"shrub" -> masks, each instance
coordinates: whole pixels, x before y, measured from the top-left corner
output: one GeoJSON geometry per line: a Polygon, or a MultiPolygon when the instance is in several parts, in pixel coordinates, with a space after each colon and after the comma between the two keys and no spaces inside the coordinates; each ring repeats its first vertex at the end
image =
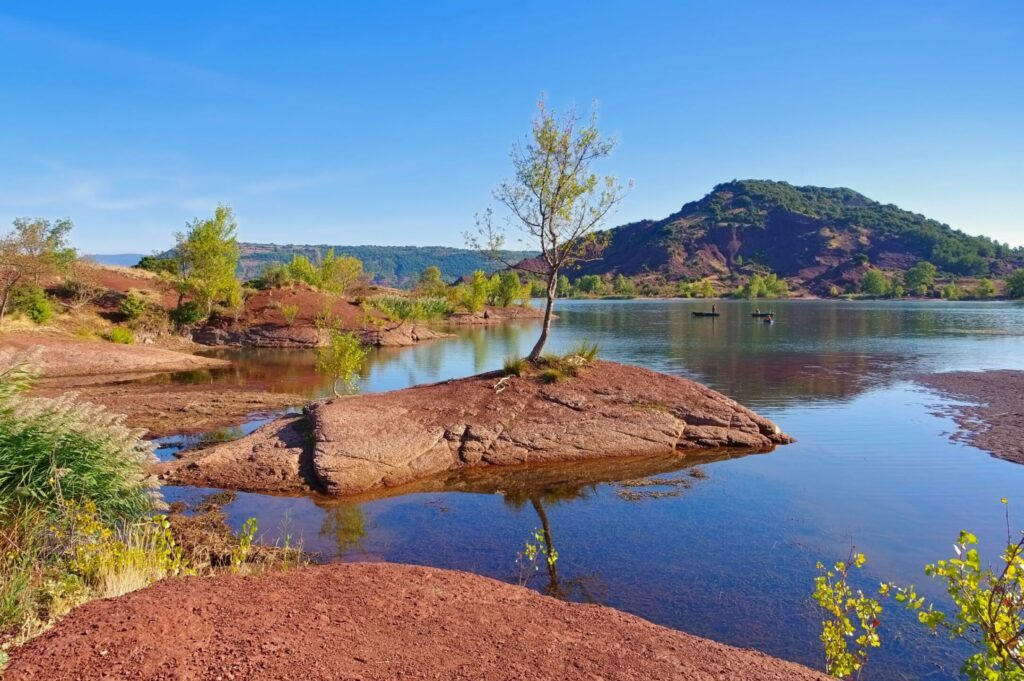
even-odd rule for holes
{"type": "Polygon", "coordinates": [[[875,268],[870,268],[865,273],[861,282],[861,291],[869,296],[880,297],[889,293],[891,289],[890,281],[883,272],[875,268]]]}
{"type": "Polygon", "coordinates": [[[333,379],[332,388],[335,395],[340,397],[339,383],[352,390],[358,386],[359,373],[364,363],[369,351],[362,343],[355,333],[344,333],[337,330],[332,330],[329,345],[317,351],[317,371],[327,374],[333,379]]]}
{"type": "Polygon", "coordinates": [[[135,335],[133,331],[126,327],[115,326],[106,334],[106,338],[111,342],[119,344],[134,344],[135,340],[135,335]]]}
{"type": "Polygon", "coordinates": [[[363,302],[363,306],[380,312],[390,319],[397,321],[414,321],[438,319],[448,316],[453,312],[452,305],[446,298],[426,297],[407,297],[392,295],[370,297],[363,302]]]}
{"type": "Polygon", "coordinates": [[[165,274],[177,276],[179,272],[179,264],[177,259],[172,257],[167,258],[155,256],[143,256],[139,262],[133,267],[160,274],[165,274]]]}
{"type": "Polygon", "coordinates": [[[54,310],[51,302],[43,289],[35,284],[22,285],[13,291],[12,297],[13,307],[23,313],[38,326],[46,323],[52,318],[54,310]]]}
{"type": "Polygon", "coordinates": [[[289,266],[283,263],[275,263],[270,264],[265,268],[256,282],[257,287],[263,289],[274,289],[287,287],[293,283],[293,278],[291,274],[289,266]]]}
{"type": "Polygon", "coordinates": [[[297,318],[300,310],[299,305],[289,304],[282,304],[280,308],[286,324],[289,326],[293,325],[297,318]]]}
{"type": "Polygon", "coordinates": [[[201,306],[195,301],[187,301],[177,307],[169,313],[171,320],[180,327],[189,327],[197,324],[205,319],[205,314],[201,306]]]}
{"type": "Polygon", "coordinates": [[[148,309],[148,303],[138,296],[132,293],[129,293],[123,297],[119,303],[119,310],[124,317],[130,321],[135,321],[144,315],[148,309]]]}

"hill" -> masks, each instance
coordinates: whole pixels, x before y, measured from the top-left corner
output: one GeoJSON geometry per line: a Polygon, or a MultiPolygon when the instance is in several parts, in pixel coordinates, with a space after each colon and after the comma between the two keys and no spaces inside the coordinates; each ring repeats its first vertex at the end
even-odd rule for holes
{"type": "MultiPolygon", "coordinates": [[[[365,272],[371,276],[374,283],[391,286],[404,286],[413,282],[424,269],[430,266],[438,266],[445,281],[451,281],[480,269],[489,272],[499,269],[498,265],[477,251],[447,247],[383,246],[277,245],[273,244],[241,243],[240,276],[247,279],[258,275],[270,262],[289,262],[294,254],[305,255],[315,261],[330,248],[334,248],[336,254],[356,257],[363,262],[365,272]]],[[[504,255],[509,262],[535,255],[531,252],[511,251],[504,255]]]]}
{"type": "Polygon", "coordinates": [[[982,236],[971,236],[930,218],[870,199],[850,189],[801,186],[766,180],[740,180],[717,185],[709,194],[661,220],[647,220],[621,226],[604,232],[608,245],[601,259],[581,266],[574,274],[619,274],[638,279],[695,280],[713,276],[724,280],[737,279],[767,269],[814,293],[826,293],[833,285],[842,290],[855,290],[869,265],[885,270],[904,271],[923,259],[932,262],[943,273],[958,276],[1003,276],[1022,262],[1024,249],[1015,249],[982,236]]]}

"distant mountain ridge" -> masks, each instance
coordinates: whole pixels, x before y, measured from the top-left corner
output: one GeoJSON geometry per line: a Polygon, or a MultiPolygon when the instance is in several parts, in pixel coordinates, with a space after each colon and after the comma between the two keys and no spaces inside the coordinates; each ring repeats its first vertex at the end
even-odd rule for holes
{"type": "MultiPolygon", "coordinates": [[[[445,281],[452,281],[481,269],[489,273],[505,267],[489,258],[484,254],[474,250],[439,246],[378,246],[282,245],[242,242],[240,246],[242,253],[238,272],[243,279],[257,277],[267,265],[273,262],[289,262],[293,255],[303,255],[315,261],[333,247],[336,255],[356,257],[363,262],[364,270],[375,283],[392,286],[405,286],[415,281],[424,268],[438,266],[445,281]]],[[[507,251],[500,254],[508,263],[536,256],[537,252],[525,251],[507,251]]]]}
{"type": "Polygon", "coordinates": [[[906,270],[921,260],[929,260],[945,273],[961,276],[1003,276],[1024,260],[1024,249],[1011,247],[982,236],[972,236],[921,215],[875,201],[851,189],[802,186],[767,180],[736,180],[715,186],[709,194],[661,220],[645,220],[610,229],[603,233],[609,244],[600,259],[580,266],[571,276],[590,274],[620,274],[638,279],[691,280],[713,277],[728,280],[768,269],[815,293],[827,293],[832,286],[854,291],[868,265],[890,270],[906,270]]]}

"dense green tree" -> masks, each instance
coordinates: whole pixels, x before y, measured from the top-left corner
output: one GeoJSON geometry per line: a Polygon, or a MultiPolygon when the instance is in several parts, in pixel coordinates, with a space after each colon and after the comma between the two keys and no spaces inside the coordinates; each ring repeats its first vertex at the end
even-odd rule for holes
{"type": "Polygon", "coordinates": [[[522,298],[522,285],[520,281],[519,275],[512,271],[508,270],[494,276],[491,282],[491,295],[494,305],[504,308],[511,307],[514,302],[522,298]]]}
{"type": "Polygon", "coordinates": [[[889,280],[883,272],[875,268],[870,268],[865,273],[861,283],[861,291],[869,296],[879,297],[887,295],[890,291],[890,284],[889,280]]]}
{"type": "Polygon", "coordinates": [[[613,281],[613,289],[616,294],[630,296],[636,295],[637,288],[634,282],[621,274],[618,274],[613,281]]]}
{"type": "Polygon", "coordinates": [[[22,284],[38,285],[42,278],[68,269],[75,260],[75,252],[68,244],[68,236],[72,228],[72,222],[66,218],[52,222],[45,219],[18,218],[13,221],[14,229],[0,239],[0,326],[2,324],[15,289],[22,284]]]}
{"type": "Polygon", "coordinates": [[[600,276],[596,275],[585,275],[576,280],[575,284],[575,288],[579,291],[586,294],[598,294],[602,292],[604,288],[604,282],[600,276]]]}
{"type": "MultiPolygon", "coordinates": [[[[573,110],[561,117],[548,109],[542,98],[532,125],[532,134],[526,146],[516,146],[512,153],[514,177],[501,183],[493,195],[508,211],[511,217],[538,247],[547,285],[544,320],[539,338],[529,354],[531,361],[539,358],[548,339],[559,274],[576,263],[597,259],[604,244],[596,234],[606,217],[624,196],[624,190],[613,177],[599,177],[593,170],[594,162],[609,156],[614,146],[614,140],[602,137],[597,127],[595,115],[585,124],[573,110]]],[[[504,231],[496,229],[489,210],[481,221],[479,235],[469,237],[470,243],[494,253],[501,248],[505,240],[504,231]]]]}
{"type": "Polygon", "coordinates": [[[237,238],[237,225],[230,207],[221,205],[216,208],[213,219],[201,220],[197,217],[188,226],[186,232],[176,234],[177,243],[175,254],[178,264],[179,308],[184,297],[189,295],[209,317],[215,303],[224,302],[230,305],[237,304],[241,298],[241,286],[236,276],[240,253],[237,238]]]}
{"type": "Polygon", "coordinates": [[[1006,293],[1007,297],[1014,299],[1024,298],[1024,267],[1017,269],[1007,277],[1005,281],[1006,287],[1006,293]]]}
{"type": "Polygon", "coordinates": [[[417,281],[416,287],[420,295],[429,296],[443,296],[447,287],[443,280],[440,268],[435,264],[424,269],[420,274],[417,281]]]}
{"type": "Polygon", "coordinates": [[[927,261],[920,261],[906,272],[905,279],[906,288],[913,293],[919,295],[926,295],[934,284],[937,268],[931,263],[927,261]]]}
{"type": "Polygon", "coordinates": [[[556,284],[556,292],[558,297],[565,297],[571,295],[573,291],[572,285],[566,275],[562,274],[558,278],[556,284]]]}
{"type": "Polygon", "coordinates": [[[170,257],[164,257],[156,255],[148,255],[142,257],[139,262],[133,267],[164,275],[177,276],[178,272],[178,262],[176,258],[170,257]]]}

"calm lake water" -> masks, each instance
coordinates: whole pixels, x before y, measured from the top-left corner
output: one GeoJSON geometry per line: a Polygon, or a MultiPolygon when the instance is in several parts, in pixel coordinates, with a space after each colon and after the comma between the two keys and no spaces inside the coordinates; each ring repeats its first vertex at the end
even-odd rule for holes
{"type": "MultiPolygon", "coordinates": [[[[521,576],[515,558],[545,516],[559,556],[556,576],[540,570],[528,582],[536,589],[616,607],[669,627],[821,667],[818,617],[810,600],[816,563],[845,559],[853,546],[869,555],[862,582],[867,589],[885,579],[918,584],[928,596],[942,598],[942,589],[923,575],[923,565],[951,555],[951,545],[962,527],[980,535],[984,556],[994,559],[1005,536],[1002,496],[1024,525],[1024,467],[995,459],[984,452],[948,439],[956,424],[937,412],[950,403],[914,384],[915,373],[1020,367],[1024,348],[1024,307],[1005,303],[774,302],[778,323],[766,326],[749,317],[755,304],[719,301],[717,320],[693,318],[689,312],[709,306],[692,301],[560,301],[550,349],[565,350],[581,339],[600,343],[602,357],[695,379],[729,395],[776,422],[799,441],[770,453],[715,461],[677,459],[556,468],[507,479],[467,478],[458,491],[412,494],[354,504],[318,498],[285,498],[243,493],[226,509],[235,527],[253,515],[270,542],[288,533],[326,560],[386,560],[462,569],[514,582],[521,576]],[[660,476],[664,486],[624,487],[618,482],[660,476]]],[[[363,392],[388,390],[500,368],[504,357],[525,354],[536,338],[536,324],[455,330],[457,337],[408,349],[375,351],[363,383],[363,392]]],[[[892,603],[883,619],[883,648],[875,653],[864,679],[957,679],[963,648],[931,635],[892,603]]],[[[217,353],[238,362],[231,370],[175,376],[173,380],[248,383],[314,397],[328,393],[328,382],[314,373],[312,352],[248,350],[217,353]]],[[[169,500],[198,498],[207,490],[169,487],[164,494],[169,500]]],[[[217,437],[231,436],[251,429],[255,423],[217,437]]],[[[170,438],[164,455],[181,443],[170,438]]]]}

